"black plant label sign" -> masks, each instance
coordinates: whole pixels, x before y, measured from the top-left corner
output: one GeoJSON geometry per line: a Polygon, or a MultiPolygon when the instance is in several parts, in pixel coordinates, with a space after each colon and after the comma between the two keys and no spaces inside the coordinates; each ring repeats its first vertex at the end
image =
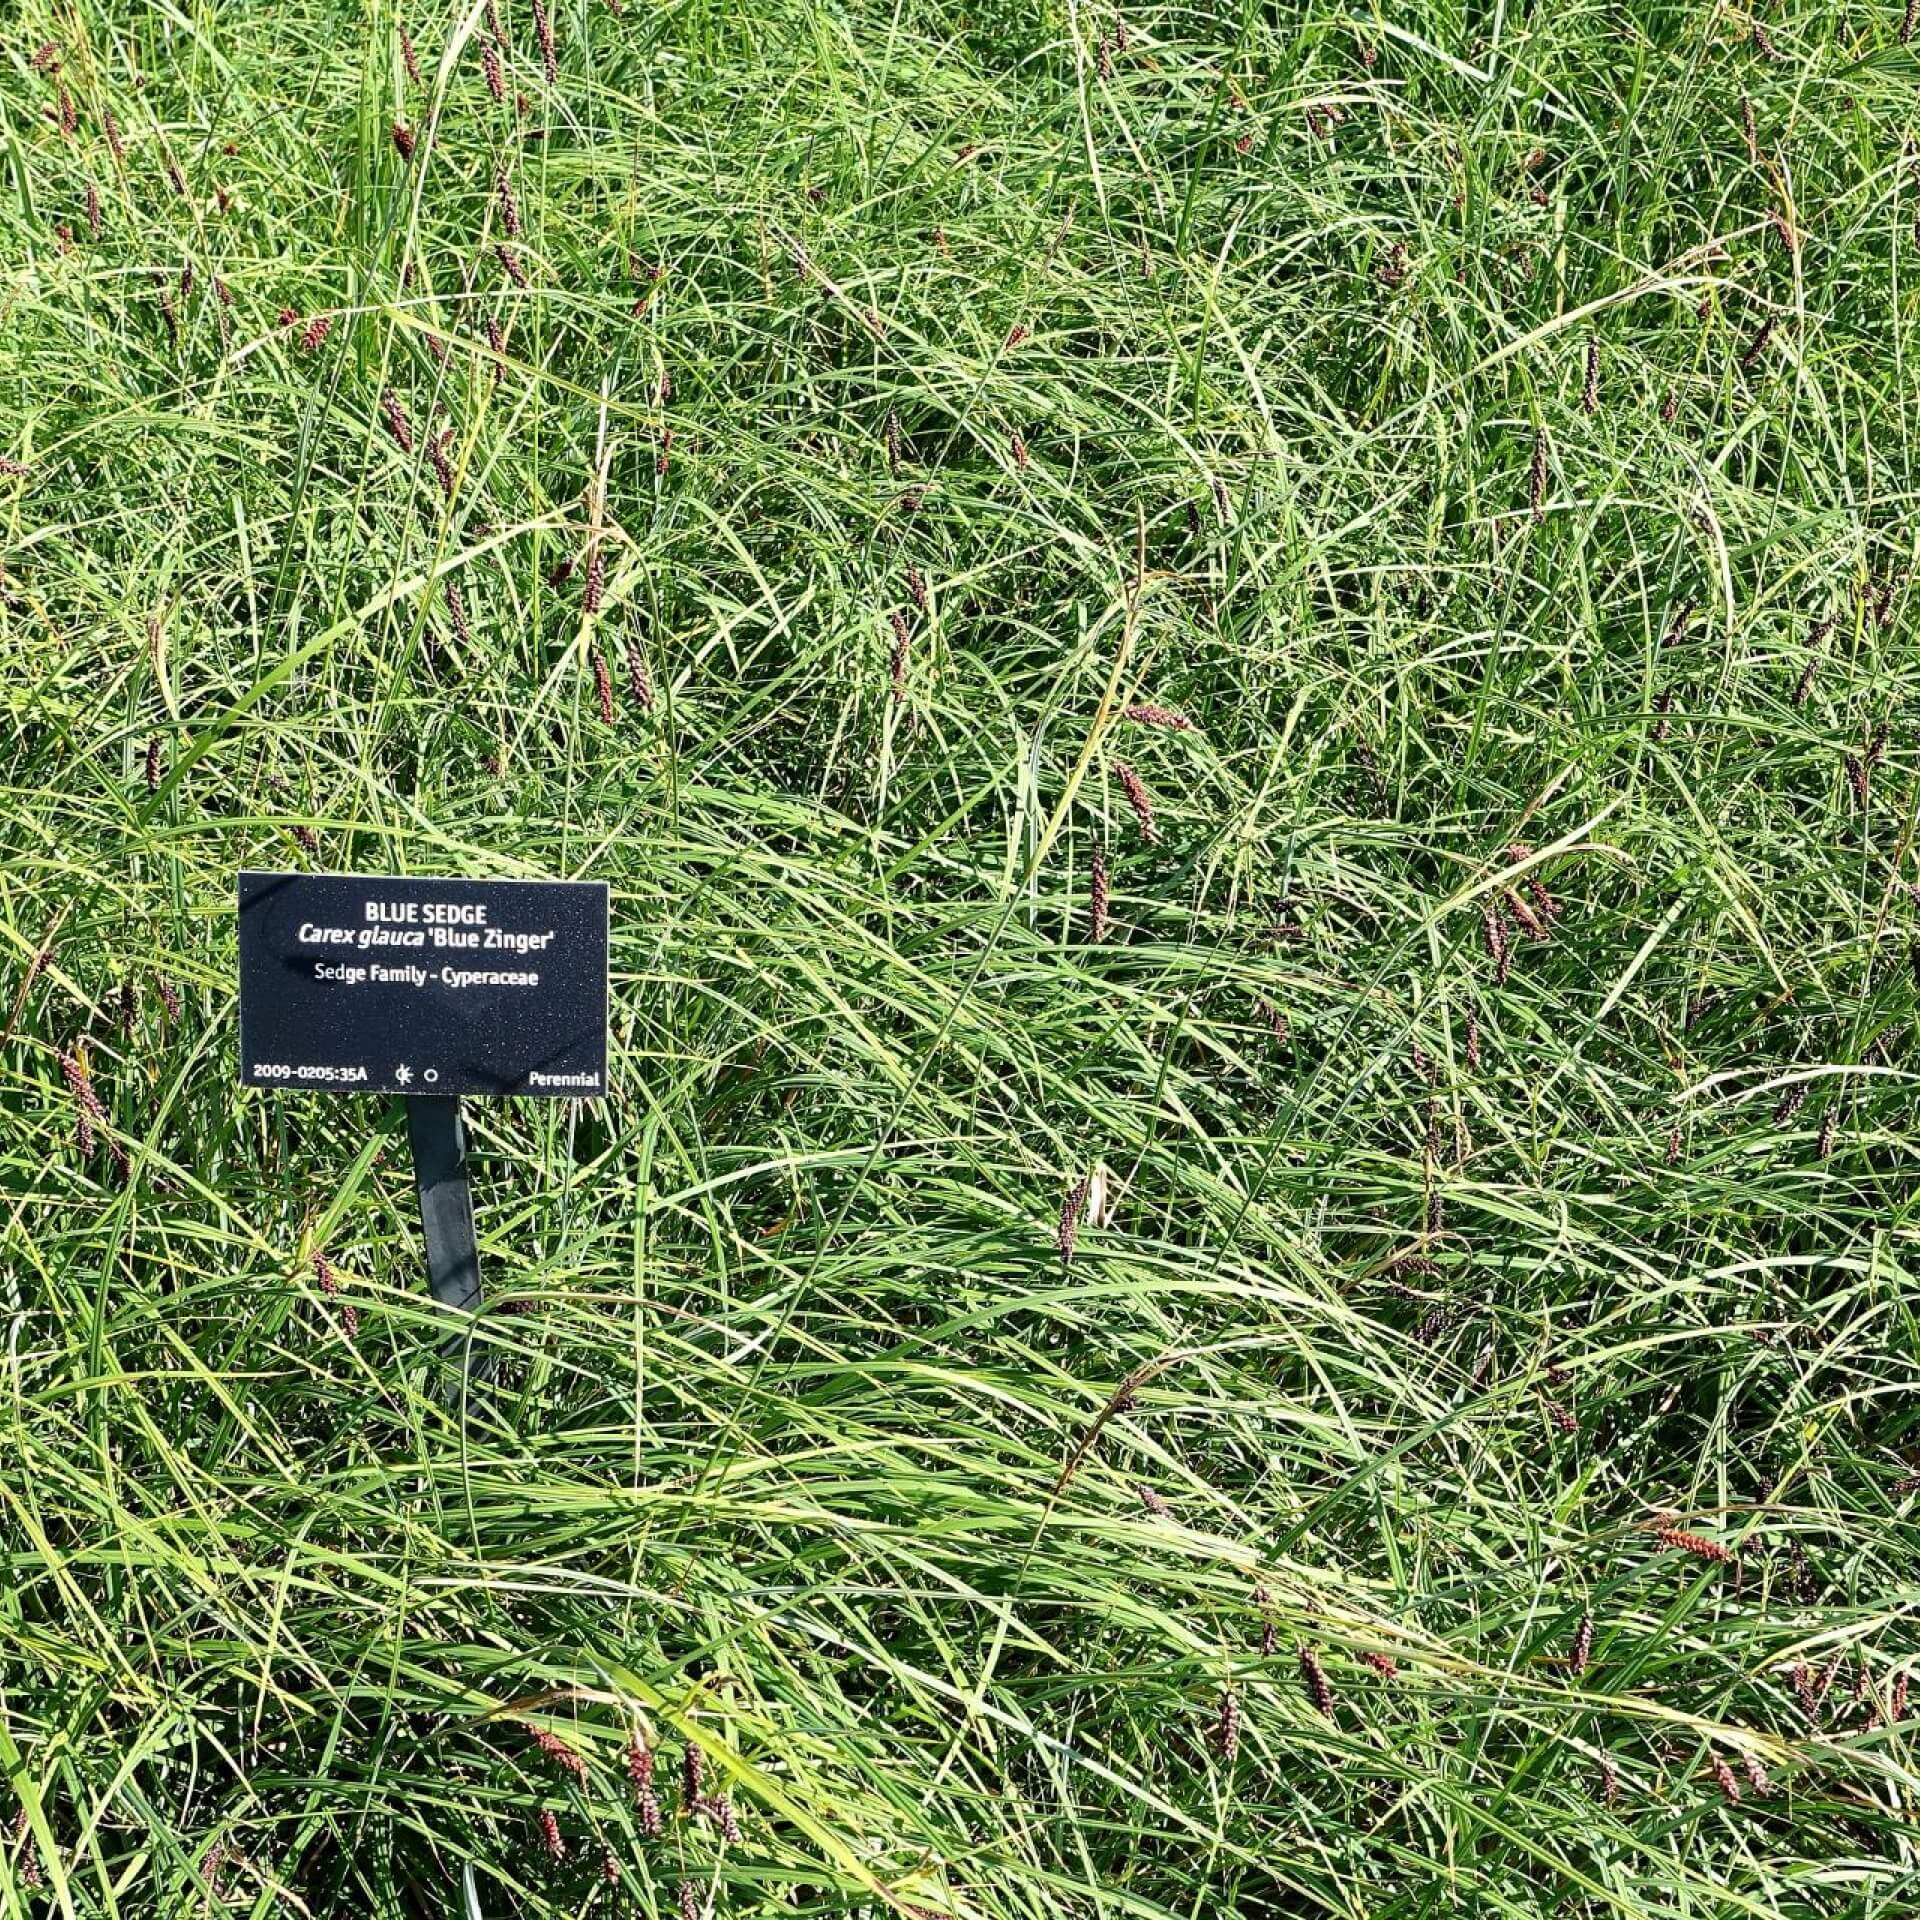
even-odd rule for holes
{"type": "Polygon", "coordinates": [[[323,1092],[593,1098],[606,1092],[608,893],[604,883],[241,872],[238,881],[241,1081],[249,1086],[323,1092]]]}

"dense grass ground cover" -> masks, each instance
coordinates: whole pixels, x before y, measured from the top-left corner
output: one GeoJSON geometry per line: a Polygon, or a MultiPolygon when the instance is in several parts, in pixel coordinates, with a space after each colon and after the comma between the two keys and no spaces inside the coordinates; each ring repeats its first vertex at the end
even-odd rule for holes
{"type": "Polygon", "coordinates": [[[443,7],[29,4],[7,15],[0,72],[0,700],[0,1249],[0,1912],[42,1914],[1320,1915],[1897,1916],[1915,1907],[1920,1422],[1914,1185],[1916,287],[1920,70],[1887,6],[1160,7],[581,3],[443,7]],[[616,1097],[474,1109],[493,1385],[447,1404],[397,1114],[369,1102],[236,1091],[231,880],[240,865],[603,877],[614,887],[616,1097]]]}

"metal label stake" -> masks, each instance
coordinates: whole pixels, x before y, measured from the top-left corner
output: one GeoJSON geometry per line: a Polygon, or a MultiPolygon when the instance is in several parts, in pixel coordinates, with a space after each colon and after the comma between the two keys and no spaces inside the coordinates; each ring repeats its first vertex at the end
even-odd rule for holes
{"type": "MultiPolygon", "coordinates": [[[[448,1311],[471,1317],[479,1311],[483,1300],[466,1153],[465,1132],[459,1099],[450,1097],[408,1096],[404,1102],[426,1248],[430,1288],[436,1300],[448,1311]]],[[[443,1349],[450,1355],[457,1344],[466,1348],[466,1371],[476,1371],[470,1326],[450,1333],[443,1349]]]]}

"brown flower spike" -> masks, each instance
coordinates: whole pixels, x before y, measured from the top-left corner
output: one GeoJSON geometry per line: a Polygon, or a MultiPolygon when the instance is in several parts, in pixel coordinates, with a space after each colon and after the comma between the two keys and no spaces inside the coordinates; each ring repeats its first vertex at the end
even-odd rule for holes
{"type": "Polygon", "coordinates": [[[1142,837],[1149,843],[1157,843],[1160,837],[1156,827],[1151,799],[1138,775],[1131,766],[1123,762],[1114,762],[1114,773],[1134,814],[1142,837]]]}
{"type": "Polygon", "coordinates": [[[1304,1684],[1312,1703],[1320,1713],[1330,1719],[1336,1716],[1336,1702],[1332,1689],[1314,1648],[1302,1646],[1299,1653],[1299,1664],[1304,1684]]]}

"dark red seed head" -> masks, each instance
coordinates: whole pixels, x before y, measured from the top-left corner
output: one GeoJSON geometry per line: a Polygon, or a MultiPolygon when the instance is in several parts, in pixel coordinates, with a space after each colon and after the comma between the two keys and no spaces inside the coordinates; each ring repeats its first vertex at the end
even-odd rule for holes
{"type": "Polygon", "coordinates": [[[545,79],[550,88],[558,83],[557,52],[553,26],[545,0],[532,0],[532,4],[537,36],[540,48],[545,79]]]}
{"type": "Polygon", "coordinates": [[[421,71],[415,47],[410,35],[404,26],[399,29],[400,48],[404,67],[408,77],[416,87],[423,84],[421,71]]]}
{"type": "Polygon", "coordinates": [[[1334,1718],[1336,1711],[1335,1697],[1320,1661],[1314,1649],[1303,1645],[1299,1653],[1299,1664],[1303,1680],[1310,1699],[1318,1711],[1328,1718],[1334,1718]]]}
{"type": "Polygon", "coordinates": [[[1681,1551],[1712,1564],[1729,1564],[1734,1558],[1732,1551],[1721,1543],[1705,1538],[1674,1525],[1663,1525],[1655,1529],[1655,1538],[1663,1548],[1681,1551]]]}
{"type": "Polygon", "coordinates": [[[1138,775],[1131,766],[1123,762],[1115,762],[1113,771],[1134,814],[1141,835],[1148,843],[1157,843],[1159,839],[1151,799],[1138,775]]]}
{"type": "Polygon", "coordinates": [[[897,702],[905,698],[907,665],[910,643],[910,630],[903,614],[897,608],[890,610],[889,618],[894,638],[890,653],[889,668],[893,699],[897,702]]]}
{"type": "Polygon", "coordinates": [[[583,1757],[562,1738],[545,1728],[534,1728],[529,1730],[534,1744],[538,1751],[560,1769],[575,1778],[585,1780],[586,1766],[583,1757]]]}
{"type": "Polygon", "coordinates": [[[615,717],[613,688],[610,673],[603,655],[596,646],[591,654],[596,696],[603,724],[612,726],[615,717]]]}
{"type": "Polygon", "coordinates": [[[1593,1647],[1595,1626],[1591,1612],[1582,1615],[1568,1657],[1569,1670],[1576,1675],[1584,1673],[1590,1661],[1593,1647]]]}
{"type": "Polygon", "coordinates": [[[1240,1743],[1240,1711],[1236,1693],[1229,1687],[1222,1692],[1211,1734],[1211,1742],[1225,1764],[1231,1765],[1237,1757],[1240,1743]]]}
{"type": "Polygon", "coordinates": [[[633,698],[642,711],[651,711],[653,704],[653,689],[644,653],[636,636],[630,633],[626,641],[625,654],[630,690],[633,698]]]}
{"type": "Polygon", "coordinates": [[[411,426],[401,401],[391,387],[383,390],[381,398],[382,413],[389,432],[401,451],[411,454],[414,450],[414,440],[411,426]]]}
{"type": "Polygon", "coordinates": [[[1089,1178],[1083,1175],[1068,1191],[1062,1206],[1055,1237],[1056,1248],[1063,1264],[1071,1264],[1077,1244],[1077,1239],[1090,1188],[1089,1178]]]}
{"type": "Polygon", "coordinates": [[[397,152],[403,160],[411,160],[416,150],[417,137],[414,131],[403,123],[397,121],[392,124],[391,131],[392,140],[397,152]]]}

